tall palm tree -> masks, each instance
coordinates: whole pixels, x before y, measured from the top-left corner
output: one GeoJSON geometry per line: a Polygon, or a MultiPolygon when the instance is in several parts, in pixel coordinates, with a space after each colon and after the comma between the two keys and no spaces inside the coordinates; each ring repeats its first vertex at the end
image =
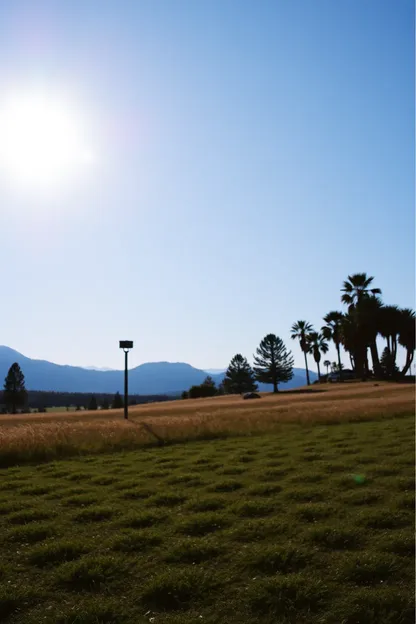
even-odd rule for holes
{"type": "Polygon", "coordinates": [[[386,340],[388,349],[394,362],[396,361],[398,339],[402,322],[402,312],[397,305],[385,305],[381,311],[379,322],[379,332],[386,340]]]}
{"type": "Polygon", "coordinates": [[[376,326],[371,316],[382,304],[378,297],[381,293],[380,288],[371,288],[374,278],[364,273],[349,275],[347,280],[343,282],[341,301],[348,305],[348,319],[343,322],[348,338],[344,337],[350,344],[355,343],[352,350],[356,372],[362,379],[366,379],[368,372],[368,362],[367,351],[370,346],[373,362],[373,367],[376,374],[380,374],[380,367],[376,343],[377,331],[374,330],[376,326]]]}
{"type": "Polygon", "coordinates": [[[365,354],[370,348],[374,374],[378,377],[382,377],[382,370],[380,364],[376,340],[381,327],[383,311],[384,307],[380,299],[374,295],[369,295],[362,299],[361,303],[355,308],[356,316],[359,329],[360,338],[365,346],[365,354]]]}
{"type": "Polygon", "coordinates": [[[408,308],[400,310],[401,316],[401,324],[399,332],[399,344],[407,350],[406,361],[401,373],[404,377],[408,371],[413,361],[416,347],[415,324],[416,317],[414,311],[408,308]]]}
{"type": "Polygon", "coordinates": [[[333,341],[337,352],[339,369],[340,381],[342,381],[341,359],[340,354],[340,347],[341,341],[342,327],[343,313],[336,311],[330,311],[323,319],[326,324],[321,330],[323,335],[325,339],[333,341]]]}
{"type": "Polygon", "coordinates": [[[321,353],[327,353],[329,349],[328,343],[322,333],[320,333],[313,331],[308,336],[308,348],[310,353],[312,353],[318,369],[318,378],[319,382],[321,381],[320,368],[321,353]]]}
{"type": "Polygon", "coordinates": [[[344,315],[343,316],[341,327],[341,343],[343,347],[349,354],[352,367],[357,376],[364,376],[364,357],[359,335],[359,330],[354,311],[351,311],[344,315]]]}
{"type": "Polygon", "coordinates": [[[306,321],[300,320],[293,324],[291,330],[291,338],[294,340],[299,340],[301,350],[304,354],[307,383],[308,387],[310,385],[310,381],[307,360],[307,355],[309,347],[308,344],[308,336],[313,330],[313,326],[306,321]]]}
{"type": "Polygon", "coordinates": [[[373,281],[374,277],[369,276],[365,273],[356,273],[358,274],[349,275],[347,280],[343,282],[343,286],[341,290],[344,293],[341,298],[341,301],[349,306],[357,306],[367,297],[372,295],[374,296],[381,295],[382,291],[378,288],[370,288],[373,281]]]}
{"type": "Polygon", "coordinates": [[[325,360],[323,363],[323,364],[326,368],[326,374],[328,378],[329,371],[330,365],[331,367],[331,362],[329,360],[325,360]]]}

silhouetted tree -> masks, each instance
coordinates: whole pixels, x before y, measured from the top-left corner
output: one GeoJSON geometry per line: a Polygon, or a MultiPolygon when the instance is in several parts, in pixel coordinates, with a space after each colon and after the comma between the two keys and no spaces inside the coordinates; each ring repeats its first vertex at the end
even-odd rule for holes
{"type": "Polygon", "coordinates": [[[124,404],[123,398],[121,396],[119,392],[117,392],[114,396],[112,407],[114,409],[119,409],[123,408],[124,404]]]}
{"type": "Polygon", "coordinates": [[[213,396],[217,393],[217,389],[214,381],[211,376],[207,376],[202,384],[198,385],[195,385],[190,388],[188,393],[190,398],[198,398],[209,397],[213,396]]]}
{"type": "Polygon", "coordinates": [[[11,409],[12,413],[15,414],[17,407],[24,407],[27,400],[27,393],[25,387],[25,382],[23,373],[18,363],[13,363],[9,370],[5,379],[4,385],[3,400],[8,410],[11,409]]]}
{"type": "Polygon", "coordinates": [[[378,324],[378,329],[381,336],[386,339],[388,349],[392,358],[396,361],[397,348],[401,322],[401,309],[396,305],[385,305],[380,311],[377,326],[378,324]]]}
{"type": "Polygon", "coordinates": [[[380,362],[383,377],[386,379],[393,379],[397,377],[399,370],[395,363],[395,359],[394,355],[390,351],[387,346],[383,351],[380,362]]]}
{"type": "Polygon", "coordinates": [[[300,320],[293,324],[291,330],[291,338],[294,340],[299,340],[300,345],[301,349],[304,354],[305,365],[307,381],[307,385],[310,386],[310,380],[308,366],[307,362],[308,344],[308,336],[313,330],[313,326],[306,321],[300,320]]]}
{"type": "Polygon", "coordinates": [[[343,282],[341,301],[348,306],[348,314],[344,315],[342,323],[342,341],[344,346],[353,356],[354,366],[356,375],[364,380],[368,377],[369,371],[367,351],[371,349],[374,371],[376,375],[381,373],[376,341],[378,331],[377,324],[382,304],[378,297],[382,291],[378,288],[371,288],[374,278],[364,273],[349,275],[347,280],[343,282]]]}
{"type": "Polygon", "coordinates": [[[92,395],[88,405],[88,407],[87,409],[92,411],[97,410],[97,401],[95,395],[92,395]]]}
{"type": "Polygon", "coordinates": [[[184,399],[188,399],[189,396],[187,391],[183,391],[181,395],[181,398],[184,399]]]}
{"type": "Polygon", "coordinates": [[[325,360],[323,363],[323,364],[326,368],[326,374],[328,377],[329,371],[330,366],[331,368],[331,362],[329,360],[325,360]]]}
{"type": "Polygon", "coordinates": [[[404,377],[411,367],[413,361],[416,348],[415,325],[415,313],[413,310],[405,308],[400,310],[401,316],[399,334],[399,344],[406,349],[406,359],[405,364],[401,372],[404,377]]]}
{"type": "Polygon", "coordinates": [[[109,408],[109,401],[107,397],[105,397],[102,402],[102,406],[101,406],[103,410],[108,410],[109,408]]]}
{"type": "Polygon", "coordinates": [[[342,302],[350,306],[357,307],[365,299],[370,296],[377,296],[382,294],[382,291],[378,288],[370,288],[375,277],[368,277],[366,273],[358,273],[348,276],[347,280],[343,282],[342,292],[344,293],[341,298],[342,302]]]}
{"type": "MultiPolygon", "coordinates": [[[[323,319],[326,325],[322,327],[322,333],[326,340],[332,340],[336,348],[338,359],[338,363],[340,366],[341,362],[340,348],[342,337],[342,328],[343,314],[338,311],[330,311],[323,319]]],[[[342,373],[340,373],[340,381],[342,381],[342,373]]]]}
{"type": "Polygon", "coordinates": [[[209,374],[204,380],[202,384],[203,386],[215,388],[215,383],[213,379],[209,374]]]}
{"type": "Polygon", "coordinates": [[[240,354],[236,354],[231,360],[226,372],[223,382],[223,386],[226,393],[233,394],[240,394],[255,391],[257,390],[257,384],[255,383],[254,374],[246,358],[240,354]]]}
{"type": "Polygon", "coordinates": [[[328,344],[322,334],[317,332],[311,332],[308,337],[308,343],[309,351],[313,356],[318,368],[318,381],[321,381],[320,367],[321,353],[327,353],[329,349],[328,344]]]}
{"type": "Polygon", "coordinates": [[[217,391],[217,395],[221,396],[226,394],[226,393],[224,385],[224,379],[218,386],[217,391]]]}
{"type": "Polygon", "coordinates": [[[254,358],[254,366],[253,368],[257,381],[268,384],[272,384],[275,394],[278,390],[278,384],[289,381],[293,376],[293,369],[294,361],[291,352],[288,352],[282,340],[274,334],[269,334],[264,337],[256,351],[254,358]]]}

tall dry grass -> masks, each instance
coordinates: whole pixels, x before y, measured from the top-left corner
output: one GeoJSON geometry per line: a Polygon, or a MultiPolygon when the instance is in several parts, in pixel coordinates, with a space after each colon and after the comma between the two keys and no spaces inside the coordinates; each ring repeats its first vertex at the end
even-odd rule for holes
{"type": "Polygon", "coordinates": [[[352,384],[341,388],[335,387],[322,392],[300,393],[282,393],[278,396],[266,395],[259,401],[245,401],[238,397],[221,397],[212,399],[189,401],[179,401],[142,406],[132,409],[130,421],[123,421],[121,411],[63,414],[29,415],[1,417],[0,422],[0,466],[5,467],[24,462],[39,461],[88,453],[108,452],[114,450],[129,449],[152,444],[169,443],[193,439],[206,439],[229,435],[243,435],[274,430],[287,424],[334,424],[339,422],[358,421],[404,415],[414,411],[415,402],[414,387],[409,385],[389,384],[378,385],[352,384]]]}

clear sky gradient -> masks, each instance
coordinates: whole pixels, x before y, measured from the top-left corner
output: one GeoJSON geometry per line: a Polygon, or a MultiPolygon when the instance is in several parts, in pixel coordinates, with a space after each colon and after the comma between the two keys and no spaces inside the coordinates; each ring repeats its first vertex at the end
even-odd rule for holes
{"type": "Polygon", "coordinates": [[[25,89],[35,85],[71,97],[88,122],[85,130],[96,155],[92,168],[72,185],[47,194],[0,186],[2,316],[0,341],[30,356],[68,364],[122,367],[118,339],[134,339],[131,366],[148,361],[186,361],[197,367],[223,367],[237,351],[250,358],[263,335],[274,332],[290,344],[298,367],[304,364],[298,345],[289,340],[291,323],[304,318],[320,328],[324,313],[340,307],[340,286],[349,273],[365,271],[374,277],[387,302],[414,308],[414,0],[76,0],[71,2],[16,0],[0,3],[0,96],[7,87],[25,89]]]}

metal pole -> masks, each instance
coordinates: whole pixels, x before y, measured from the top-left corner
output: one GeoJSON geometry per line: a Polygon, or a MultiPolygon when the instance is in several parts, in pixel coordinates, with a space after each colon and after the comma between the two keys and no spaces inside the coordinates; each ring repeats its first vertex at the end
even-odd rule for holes
{"type": "Polygon", "coordinates": [[[124,387],[124,418],[128,420],[128,352],[129,351],[125,350],[125,366],[124,387]]]}

